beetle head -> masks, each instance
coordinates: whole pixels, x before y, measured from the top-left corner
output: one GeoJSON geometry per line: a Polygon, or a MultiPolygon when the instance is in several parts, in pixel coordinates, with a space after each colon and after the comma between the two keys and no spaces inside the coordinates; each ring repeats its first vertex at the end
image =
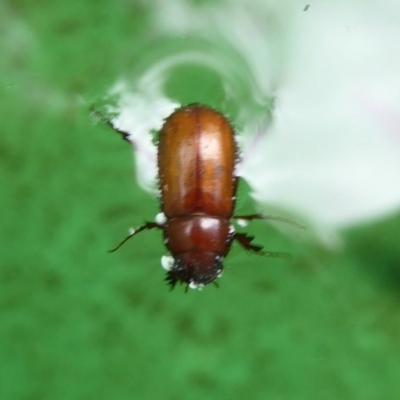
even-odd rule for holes
{"type": "Polygon", "coordinates": [[[213,252],[195,251],[190,251],[176,256],[173,266],[167,273],[166,281],[167,281],[173,289],[177,282],[185,283],[192,288],[198,288],[213,282],[218,277],[219,277],[222,271],[222,257],[213,252]]]}

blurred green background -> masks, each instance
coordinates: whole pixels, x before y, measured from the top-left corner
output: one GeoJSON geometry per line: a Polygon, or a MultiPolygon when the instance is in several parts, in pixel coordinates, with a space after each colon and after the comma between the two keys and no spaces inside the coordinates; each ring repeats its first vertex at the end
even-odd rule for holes
{"type": "MultiPolygon", "coordinates": [[[[127,72],[139,60],[146,43],[141,39],[152,36],[147,30],[148,12],[144,1],[92,1],[6,0],[0,4],[0,120],[1,201],[0,290],[0,400],[181,399],[400,399],[400,254],[398,245],[400,214],[344,233],[344,245],[341,251],[331,252],[321,246],[289,239],[267,224],[254,223],[247,229],[269,250],[292,252],[294,263],[252,256],[234,248],[226,263],[226,269],[218,290],[211,286],[200,292],[184,293],[182,286],[169,293],[159,261],[165,250],[158,232],[145,232],[113,255],[105,252],[126,235],[126,229],[154,216],[158,210],[157,200],[143,192],[135,183],[131,148],[101,124],[94,124],[89,112],[89,104],[99,98],[121,73],[127,72]]],[[[242,212],[253,212],[251,200],[242,201],[242,212]]]]}

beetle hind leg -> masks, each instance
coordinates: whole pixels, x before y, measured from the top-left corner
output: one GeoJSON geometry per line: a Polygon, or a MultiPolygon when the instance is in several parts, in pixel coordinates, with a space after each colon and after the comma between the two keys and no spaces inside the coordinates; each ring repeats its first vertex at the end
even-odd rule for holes
{"type": "Polygon", "coordinates": [[[261,220],[269,220],[283,222],[293,226],[301,229],[305,229],[305,226],[302,225],[298,223],[287,218],[277,216],[265,215],[262,213],[256,213],[258,214],[243,215],[239,216],[235,216],[232,218],[238,221],[251,221],[256,219],[261,220]]]}
{"type": "Polygon", "coordinates": [[[251,251],[259,255],[262,255],[268,257],[274,257],[283,258],[287,260],[292,260],[292,256],[288,253],[284,252],[276,252],[264,251],[262,246],[258,245],[255,245],[251,243],[255,237],[245,234],[247,233],[234,233],[233,239],[237,241],[245,250],[251,251]]]}
{"type": "Polygon", "coordinates": [[[238,233],[236,232],[233,237],[244,249],[257,253],[261,252],[263,247],[259,245],[255,245],[251,243],[253,241],[254,237],[254,236],[247,235],[246,233],[238,233]]]}

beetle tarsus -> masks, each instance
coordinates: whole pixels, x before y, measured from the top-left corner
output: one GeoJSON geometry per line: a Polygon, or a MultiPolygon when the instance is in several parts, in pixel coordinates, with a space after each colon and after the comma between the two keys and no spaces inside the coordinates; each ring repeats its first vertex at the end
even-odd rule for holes
{"type": "Polygon", "coordinates": [[[147,230],[157,228],[161,228],[163,227],[154,222],[148,222],[144,225],[140,227],[126,237],[114,248],[108,251],[110,253],[112,253],[119,249],[121,246],[134,236],[140,232],[144,230],[147,230]]]}
{"type": "Polygon", "coordinates": [[[289,253],[285,252],[276,252],[262,251],[258,253],[256,253],[263,256],[270,257],[281,258],[286,260],[289,261],[293,260],[293,256],[289,253]]]}

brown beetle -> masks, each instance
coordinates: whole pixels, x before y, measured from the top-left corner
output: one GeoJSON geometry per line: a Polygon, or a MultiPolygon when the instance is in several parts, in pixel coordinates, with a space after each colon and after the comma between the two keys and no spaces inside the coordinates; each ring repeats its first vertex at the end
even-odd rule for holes
{"type": "MultiPolygon", "coordinates": [[[[163,220],[146,223],[126,237],[112,252],[141,231],[157,228],[163,231],[165,245],[173,257],[173,261],[168,270],[166,280],[173,288],[177,282],[182,282],[193,288],[200,288],[212,282],[221,275],[224,259],[227,255],[234,240],[247,250],[269,256],[291,257],[286,253],[262,251],[262,247],[251,243],[254,238],[244,233],[236,232],[232,224],[232,219],[241,220],[270,219],[293,223],[287,219],[259,214],[233,216],[238,180],[234,172],[239,157],[233,128],[227,119],[219,112],[207,106],[199,104],[191,104],[175,110],[165,121],[159,135],[158,152],[158,174],[163,220]]],[[[129,133],[116,129],[110,121],[96,112],[99,117],[128,141],[129,133]]]]}

